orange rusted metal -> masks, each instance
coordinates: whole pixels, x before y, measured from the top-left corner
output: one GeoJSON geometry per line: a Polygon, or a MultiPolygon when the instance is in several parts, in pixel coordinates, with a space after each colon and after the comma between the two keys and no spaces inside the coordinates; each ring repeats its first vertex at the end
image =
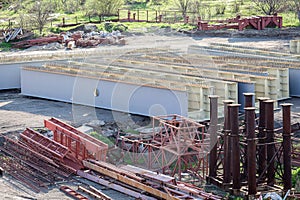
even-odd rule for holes
{"type": "Polygon", "coordinates": [[[91,136],[86,134],[79,131],[73,127],[55,118],[52,118],[48,120],[44,120],[45,127],[53,131],[54,134],[53,139],[57,142],[68,148],[77,159],[82,160],[90,158],[97,160],[105,161],[108,148],[108,145],[96,139],[91,136]]]}

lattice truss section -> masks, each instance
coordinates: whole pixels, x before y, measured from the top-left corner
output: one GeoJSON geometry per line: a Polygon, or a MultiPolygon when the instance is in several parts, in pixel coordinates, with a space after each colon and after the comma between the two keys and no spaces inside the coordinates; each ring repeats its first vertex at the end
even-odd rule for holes
{"type": "Polygon", "coordinates": [[[133,136],[120,136],[121,141],[119,145],[122,149],[123,161],[128,164],[132,164],[143,168],[168,174],[173,176],[177,175],[180,181],[183,172],[192,175],[198,179],[205,179],[208,171],[208,158],[207,156],[209,152],[209,136],[204,131],[206,127],[192,120],[179,115],[166,115],[164,116],[158,116],[152,117],[152,132],[144,134],[140,133],[133,136]]]}

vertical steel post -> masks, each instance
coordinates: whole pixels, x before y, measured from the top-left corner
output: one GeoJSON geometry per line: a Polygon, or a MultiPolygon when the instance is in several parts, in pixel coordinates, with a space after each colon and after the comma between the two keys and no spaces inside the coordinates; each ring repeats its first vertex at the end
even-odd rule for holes
{"type": "Polygon", "coordinates": [[[244,95],[245,100],[244,98],[245,101],[244,102],[244,108],[250,107],[254,106],[253,98],[255,94],[253,93],[243,93],[244,95]]]}
{"type": "Polygon", "coordinates": [[[256,152],[255,133],[255,107],[249,107],[245,108],[245,113],[247,121],[246,127],[247,137],[247,161],[248,167],[247,165],[248,171],[248,195],[255,195],[256,193],[256,152]]]}
{"type": "Polygon", "coordinates": [[[292,184],[291,165],[291,145],[292,147],[291,140],[291,108],[292,104],[287,103],[280,105],[282,106],[283,124],[283,161],[284,169],[283,178],[284,190],[287,191],[292,188],[292,184]]]}
{"type": "MultiPolygon", "coordinates": [[[[243,93],[244,95],[244,110],[249,107],[253,107],[253,98],[255,94],[253,93],[243,93]]],[[[245,151],[244,156],[244,164],[243,166],[244,168],[243,176],[246,180],[248,176],[248,149],[245,145],[244,150],[245,148],[244,153],[245,151]]],[[[244,122],[245,120],[245,126],[247,126],[247,117],[245,116],[244,122]]],[[[246,136],[246,138],[248,133],[246,129],[245,136],[246,136]]]]}
{"type": "MultiPolygon", "coordinates": [[[[259,102],[259,123],[258,127],[259,131],[258,136],[258,142],[259,146],[258,151],[258,175],[261,176],[263,172],[266,167],[266,158],[267,156],[266,147],[267,146],[263,145],[266,141],[265,124],[266,121],[265,120],[266,115],[265,110],[265,101],[270,99],[266,97],[260,97],[258,98],[259,102]]],[[[264,180],[266,176],[262,176],[262,180],[264,180]]]]}
{"type": "Polygon", "coordinates": [[[228,105],[233,103],[235,101],[231,100],[225,100],[223,101],[224,107],[224,152],[223,175],[224,173],[223,182],[225,184],[227,184],[231,182],[231,151],[230,134],[230,115],[228,107],[228,105]]]}
{"type": "Polygon", "coordinates": [[[228,105],[230,111],[231,132],[232,152],[232,157],[233,163],[232,167],[233,187],[233,191],[235,194],[238,193],[241,187],[240,167],[240,152],[239,133],[239,126],[238,113],[240,105],[241,104],[232,104],[228,105]]]}
{"type": "Polygon", "coordinates": [[[275,183],[275,167],[274,165],[275,163],[273,158],[275,154],[274,134],[274,101],[272,100],[267,100],[266,102],[265,100],[266,122],[266,129],[267,137],[266,135],[267,149],[267,166],[268,164],[267,173],[267,184],[271,186],[273,186],[275,183]]]}
{"type": "Polygon", "coordinates": [[[210,154],[209,159],[210,157],[209,164],[209,176],[212,177],[216,177],[217,173],[216,164],[217,166],[217,133],[218,115],[218,96],[212,95],[210,97],[209,95],[210,101],[210,123],[209,127],[210,141],[210,154]]]}

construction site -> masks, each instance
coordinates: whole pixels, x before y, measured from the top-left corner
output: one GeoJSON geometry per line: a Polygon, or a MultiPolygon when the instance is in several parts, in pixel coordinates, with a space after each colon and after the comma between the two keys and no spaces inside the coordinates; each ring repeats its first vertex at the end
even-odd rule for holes
{"type": "Polygon", "coordinates": [[[31,52],[27,51],[13,52],[9,54],[0,54],[0,161],[1,176],[0,189],[6,199],[188,199],[274,199],[278,196],[284,199],[300,199],[298,180],[294,187],[292,183],[292,170],[300,167],[299,142],[300,119],[298,77],[300,73],[300,41],[295,38],[284,39],[256,38],[205,38],[174,33],[126,36],[126,44],[115,46],[105,46],[97,48],[31,52]]]}

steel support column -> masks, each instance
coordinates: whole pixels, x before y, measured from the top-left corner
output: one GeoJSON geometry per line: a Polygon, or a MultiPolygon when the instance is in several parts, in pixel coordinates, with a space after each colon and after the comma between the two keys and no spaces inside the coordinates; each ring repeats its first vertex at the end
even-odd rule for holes
{"type": "Polygon", "coordinates": [[[249,107],[253,107],[254,105],[253,98],[255,94],[253,93],[243,93],[244,95],[244,99],[245,97],[244,101],[245,99],[244,106],[245,108],[249,107]]]}
{"type": "Polygon", "coordinates": [[[240,105],[241,104],[230,104],[232,105],[228,105],[230,111],[231,132],[232,152],[232,156],[233,164],[232,168],[233,184],[233,191],[236,195],[237,192],[238,194],[241,187],[240,165],[240,152],[239,133],[239,126],[238,113],[240,105]]]}
{"type": "Polygon", "coordinates": [[[210,154],[209,159],[210,157],[209,164],[209,176],[215,178],[217,174],[217,134],[218,114],[218,96],[212,95],[213,96],[209,96],[210,100],[210,123],[209,127],[210,141],[210,154]]]}
{"type": "MultiPolygon", "coordinates": [[[[244,109],[246,113],[246,108],[251,107],[253,107],[253,98],[255,94],[253,93],[244,93],[244,101],[245,99],[244,105],[244,109]]],[[[243,165],[244,169],[243,176],[245,179],[248,179],[248,149],[247,147],[244,147],[245,151],[244,149],[244,167],[243,165]]],[[[247,126],[247,118],[246,116],[244,120],[245,122],[245,126],[247,126]]],[[[246,138],[248,136],[248,132],[246,130],[245,134],[246,138]]]]}
{"type": "Polygon", "coordinates": [[[255,133],[255,107],[249,107],[245,108],[245,113],[247,122],[246,126],[247,142],[247,161],[248,167],[247,165],[248,171],[248,195],[255,195],[256,193],[256,152],[255,133]]]}
{"type": "Polygon", "coordinates": [[[231,100],[225,100],[223,101],[224,105],[224,150],[223,175],[224,173],[223,182],[225,184],[229,184],[231,181],[231,152],[230,133],[230,115],[228,107],[228,105],[233,103],[235,101],[231,100]]]}
{"type": "Polygon", "coordinates": [[[291,124],[291,108],[292,104],[286,103],[282,105],[283,125],[283,161],[284,169],[283,178],[284,190],[287,191],[292,188],[292,184],[291,177],[292,179],[291,170],[291,124]]]}
{"type": "MultiPolygon", "coordinates": [[[[258,127],[259,131],[258,136],[258,142],[259,146],[258,151],[258,175],[261,176],[263,172],[266,167],[266,156],[267,158],[266,146],[264,145],[266,140],[265,125],[265,119],[266,115],[265,108],[265,101],[270,99],[267,97],[260,97],[258,98],[259,102],[259,123],[258,127]]],[[[265,181],[265,175],[261,177],[262,182],[264,179],[265,181]]]]}
{"type": "Polygon", "coordinates": [[[266,135],[267,151],[267,166],[268,164],[267,173],[267,184],[271,186],[273,186],[275,183],[275,165],[274,158],[275,152],[274,133],[274,101],[272,100],[267,100],[266,102],[265,100],[266,122],[266,129],[267,137],[266,135]]]}

